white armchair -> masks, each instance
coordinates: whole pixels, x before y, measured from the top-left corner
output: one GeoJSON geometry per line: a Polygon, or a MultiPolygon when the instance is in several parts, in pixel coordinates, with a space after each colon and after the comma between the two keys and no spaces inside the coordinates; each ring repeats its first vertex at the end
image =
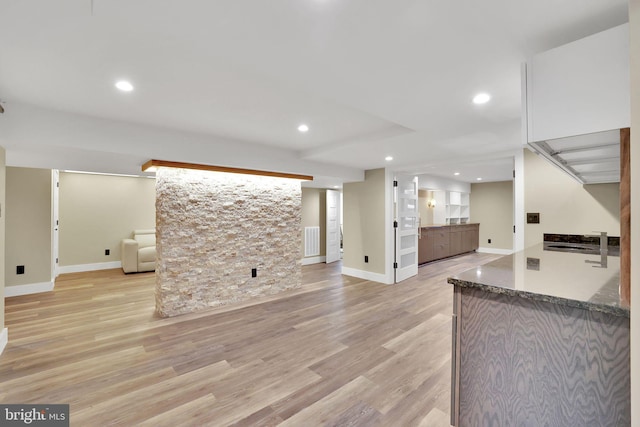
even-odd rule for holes
{"type": "Polygon", "coordinates": [[[155,229],[149,229],[145,230],[134,230],[132,239],[123,239],[121,247],[121,258],[123,273],[144,272],[154,271],[156,266],[156,242],[155,229]]]}

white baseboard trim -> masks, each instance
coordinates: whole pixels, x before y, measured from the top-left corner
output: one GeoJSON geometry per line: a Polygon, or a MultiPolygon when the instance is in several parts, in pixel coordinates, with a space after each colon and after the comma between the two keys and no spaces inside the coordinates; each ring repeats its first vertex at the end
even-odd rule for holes
{"type": "Polygon", "coordinates": [[[326,262],[326,256],[317,256],[313,257],[310,257],[302,258],[302,265],[308,265],[322,263],[326,262]]]}
{"type": "Polygon", "coordinates": [[[110,269],[121,268],[121,261],[115,261],[111,262],[98,263],[62,266],[58,266],[58,274],[62,274],[71,273],[93,271],[110,269]]]}
{"type": "Polygon", "coordinates": [[[5,328],[0,332],[0,355],[1,355],[8,342],[8,330],[9,329],[5,328]]]}
{"type": "Polygon", "coordinates": [[[513,250],[505,249],[491,248],[483,247],[479,247],[476,252],[483,253],[496,254],[505,255],[509,255],[513,254],[513,250]]]}
{"type": "Polygon", "coordinates": [[[390,282],[385,274],[375,273],[342,266],[342,274],[363,279],[366,280],[373,281],[385,284],[391,284],[394,282],[390,282]]]}
{"type": "Polygon", "coordinates": [[[5,286],[4,297],[10,297],[52,291],[54,288],[54,281],[49,281],[51,282],[46,282],[29,284],[9,286],[5,286]]]}

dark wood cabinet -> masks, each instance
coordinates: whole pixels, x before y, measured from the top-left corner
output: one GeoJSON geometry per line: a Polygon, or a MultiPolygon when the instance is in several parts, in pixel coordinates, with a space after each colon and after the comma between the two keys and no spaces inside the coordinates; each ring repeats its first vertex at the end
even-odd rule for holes
{"type": "Polygon", "coordinates": [[[450,239],[449,237],[450,244],[450,254],[457,254],[466,252],[470,251],[467,249],[463,250],[463,231],[458,229],[460,227],[454,227],[450,229],[450,239]]]}
{"type": "Polygon", "coordinates": [[[461,225],[454,225],[423,227],[421,230],[421,239],[419,240],[418,255],[418,260],[420,264],[427,262],[477,250],[479,242],[479,224],[463,224],[461,225]]]}
{"type": "Polygon", "coordinates": [[[421,231],[421,238],[419,239],[418,252],[418,260],[419,264],[421,264],[429,261],[435,259],[435,255],[433,241],[435,233],[435,230],[428,231],[430,230],[423,228],[421,231]]]}
{"type": "Polygon", "coordinates": [[[436,231],[433,241],[434,247],[434,253],[435,259],[443,258],[449,256],[450,250],[450,240],[449,242],[450,233],[447,227],[442,227],[436,231]]]}
{"type": "Polygon", "coordinates": [[[467,252],[475,250],[479,247],[479,225],[466,225],[462,226],[460,232],[462,236],[461,242],[462,244],[461,253],[467,252]]]}

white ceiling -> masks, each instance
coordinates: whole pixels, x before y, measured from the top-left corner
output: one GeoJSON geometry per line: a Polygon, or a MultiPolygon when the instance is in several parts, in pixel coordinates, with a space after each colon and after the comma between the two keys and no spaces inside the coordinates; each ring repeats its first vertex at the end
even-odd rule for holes
{"type": "Polygon", "coordinates": [[[530,56],[628,21],[628,3],[622,0],[464,0],[460,1],[372,0],[224,0],[0,0],[0,97],[7,112],[0,117],[0,144],[6,147],[8,163],[14,165],[133,172],[148,158],[309,173],[319,176],[317,185],[332,185],[358,178],[362,170],[389,166],[397,170],[438,175],[471,182],[481,175],[485,181],[511,179],[510,154],[521,146],[520,119],[520,64],[530,56]],[[117,79],[130,79],[136,90],[121,94],[113,85],[117,79]],[[478,91],[490,92],[492,101],[479,107],[470,102],[478,91]],[[306,135],[296,130],[299,123],[307,123],[311,129],[306,135]]]}

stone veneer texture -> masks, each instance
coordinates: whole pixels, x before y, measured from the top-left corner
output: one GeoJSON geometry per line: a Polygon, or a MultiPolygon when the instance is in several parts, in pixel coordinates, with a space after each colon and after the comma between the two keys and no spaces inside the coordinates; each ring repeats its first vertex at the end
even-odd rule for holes
{"type": "Polygon", "coordinates": [[[301,186],[299,181],[290,179],[182,169],[160,168],[156,175],[156,229],[157,237],[156,310],[163,318],[277,293],[301,286],[301,186]],[[257,277],[251,278],[251,268],[257,268],[257,277]]]}

